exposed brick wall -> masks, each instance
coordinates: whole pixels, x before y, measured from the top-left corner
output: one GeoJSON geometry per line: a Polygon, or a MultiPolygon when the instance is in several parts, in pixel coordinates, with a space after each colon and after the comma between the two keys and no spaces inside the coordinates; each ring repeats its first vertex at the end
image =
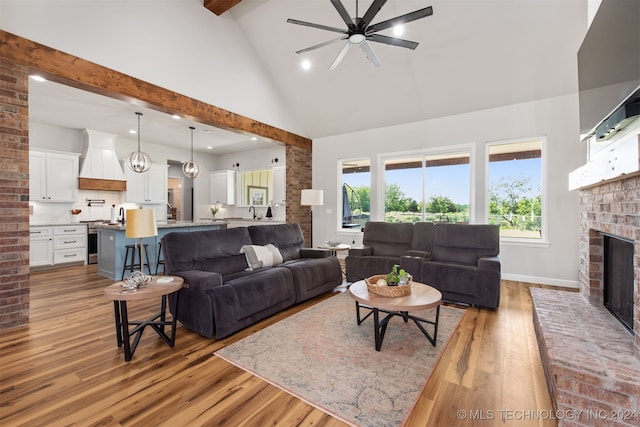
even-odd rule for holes
{"type": "Polygon", "coordinates": [[[311,241],[311,223],[310,206],[300,206],[301,189],[308,189],[312,188],[312,155],[311,151],[289,145],[286,145],[286,203],[287,207],[286,214],[286,221],[300,224],[307,246],[311,241]]]}
{"type": "Polygon", "coordinates": [[[604,291],[603,276],[603,239],[599,232],[603,232],[630,240],[634,242],[634,328],[636,355],[640,358],[640,177],[636,176],[622,180],[606,183],[580,192],[581,217],[580,266],[580,280],[581,292],[592,304],[602,304],[604,291]]]}
{"type": "Polygon", "coordinates": [[[29,212],[28,208],[29,178],[28,99],[28,68],[0,58],[0,330],[28,324],[29,300],[29,212]]]}

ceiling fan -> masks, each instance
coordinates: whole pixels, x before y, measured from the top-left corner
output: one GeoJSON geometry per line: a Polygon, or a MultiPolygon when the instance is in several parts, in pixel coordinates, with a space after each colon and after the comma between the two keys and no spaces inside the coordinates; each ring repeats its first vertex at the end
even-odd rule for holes
{"type": "Polygon", "coordinates": [[[367,41],[380,43],[407,48],[414,50],[419,43],[376,33],[392,27],[410,22],[432,15],[433,11],[431,6],[371,25],[373,19],[388,0],[375,0],[362,17],[358,17],[358,1],[356,0],[356,17],[352,19],[340,0],[330,0],[333,5],[345,23],[348,28],[344,29],[293,19],[287,19],[288,23],[296,24],[343,34],[341,37],[300,50],[295,53],[300,54],[345,40],[346,44],[330,67],[331,70],[335,69],[349,51],[352,45],[359,46],[367,58],[374,67],[380,67],[380,61],[367,41]]]}

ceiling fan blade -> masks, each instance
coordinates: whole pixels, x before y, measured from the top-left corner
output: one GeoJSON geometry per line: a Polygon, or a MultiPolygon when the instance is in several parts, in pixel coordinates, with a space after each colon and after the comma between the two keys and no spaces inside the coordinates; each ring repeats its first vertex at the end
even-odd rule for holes
{"type": "Polygon", "coordinates": [[[330,67],[330,71],[336,68],[348,52],[352,44],[348,41],[337,57],[330,67]]]}
{"type": "Polygon", "coordinates": [[[348,37],[346,34],[345,36],[325,42],[315,45],[295,52],[298,54],[300,54],[308,52],[322,47],[336,43],[342,40],[346,40],[348,37]]]}
{"type": "Polygon", "coordinates": [[[358,27],[361,29],[365,29],[371,22],[380,10],[383,7],[387,0],[374,0],[374,1],[366,12],[362,18],[358,23],[358,27]]]}
{"type": "Polygon", "coordinates": [[[320,29],[329,31],[336,32],[343,34],[347,34],[347,30],[346,32],[345,29],[335,28],[337,27],[326,26],[321,24],[317,24],[304,21],[302,21],[294,19],[287,19],[287,22],[290,23],[320,29]]]}
{"type": "Polygon", "coordinates": [[[373,50],[367,42],[368,41],[364,41],[358,45],[360,46],[360,47],[371,64],[375,67],[379,67],[381,64],[377,56],[373,50]]]}
{"type": "Polygon", "coordinates": [[[378,34],[373,34],[366,36],[366,39],[370,41],[396,46],[403,47],[414,50],[416,49],[419,43],[418,42],[410,41],[393,37],[390,37],[378,34]]]}
{"type": "Polygon", "coordinates": [[[351,17],[344,6],[340,0],[330,0],[333,5],[347,26],[348,28],[352,30],[356,28],[356,26],[351,17]]]}
{"type": "Polygon", "coordinates": [[[429,16],[433,14],[432,6],[431,6],[403,15],[369,26],[366,30],[367,35],[390,28],[396,25],[404,24],[429,16]]]}

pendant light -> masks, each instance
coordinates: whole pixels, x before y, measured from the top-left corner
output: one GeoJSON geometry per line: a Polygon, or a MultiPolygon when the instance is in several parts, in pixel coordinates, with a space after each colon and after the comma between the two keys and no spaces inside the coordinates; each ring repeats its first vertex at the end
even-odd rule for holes
{"type": "Polygon", "coordinates": [[[151,166],[151,159],[149,155],[145,153],[140,150],[140,118],[142,115],[141,111],[135,113],[138,117],[138,128],[137,132],[138,140],[138,146],[137,150],[133,152],[128,156],[127,163],[128,167],[133,171],[137,173],[141,173],[145,172],[149,170],[151,166]]]}
{"type": "Polygon", "coordinates": [[[197,177],[199,173],[199,167],[198,163],[193,160],[193,134],[196,127],[190,126],[189,128],[191,131],[191,160],[183,163],[182,167],[182,171],[185,176],[189,178],[193,179],[197,177]]]}

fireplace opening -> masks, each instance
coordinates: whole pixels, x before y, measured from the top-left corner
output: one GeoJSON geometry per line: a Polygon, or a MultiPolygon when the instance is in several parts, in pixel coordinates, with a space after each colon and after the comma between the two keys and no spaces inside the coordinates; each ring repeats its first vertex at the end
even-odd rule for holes
{"type": "Polygon", "coordinates": [[[633,302],[634,269],[633,262],[634,250],[634,246],[633,242],[616,236],[608,235],[603,233],[604,241],[604,305],[629,331],[633,331],[634,301],[633,302]]]}

